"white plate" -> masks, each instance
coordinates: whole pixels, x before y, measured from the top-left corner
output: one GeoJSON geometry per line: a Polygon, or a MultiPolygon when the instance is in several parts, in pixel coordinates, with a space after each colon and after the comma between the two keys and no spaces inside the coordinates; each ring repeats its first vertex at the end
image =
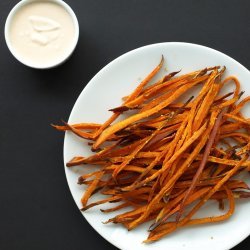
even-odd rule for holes
{"type": "MultiPolygon", "coordinates": [[[[162,53],[166,59],[164,67],[170,72],[182,69],[182,73],[199,69],[209,66],[220,65],[225,65],[227,68],[227,74],[236,75],[242,84],[242,89],[246,91],[246,95],[250,95],[250,72],[238,62],[224,54],[213,49],[193,44],[172,42],[170,43],[163,43],[146,46],[129,52],[121,56],[104,67],[88,84],[82,92],[76,102],[69,118],[69,123],[86,122],[103,122],[112,114],[106,110],[121,104],[121,97],[130,93],[137,85],[159,62],[162,53]]],[[[119,225],[105,225],[101,223],[111,217],[115,214],[101,214],[99,206],[83,213],[83,215],[94,229],[107,240],[120,249],[146,250],[148,249],[152,250],[201,249],[229,249],[236,245],[244,239],[250,234],[250,202],[245,201],[237,201],[235,214],[227,221],[215,224],[184,228],[157,242],[149,245],[142,244],[142,242],[147,236],[147,227],[144,225],[130,232],[119,225]]],[[[65,137],[64,148],[64,163],[68,162],[73,156],[90,154],[87,144],[82,140],[67,132],[65,137]]],[[[65,168],[66,174],[69,186],[74,199],[78,207],[81,208],[80,201],[81,197],[84,191],[84,187],[77,185],[77,180],[80,174],[84,172],[89,171],[89,167],[65,168]]],[[[218,207],[210,204],[204,207],[201,213],[209,215],[218,214],[218,207]]],[[[163,68],[160,75],[166,73],[163,68]]]]}

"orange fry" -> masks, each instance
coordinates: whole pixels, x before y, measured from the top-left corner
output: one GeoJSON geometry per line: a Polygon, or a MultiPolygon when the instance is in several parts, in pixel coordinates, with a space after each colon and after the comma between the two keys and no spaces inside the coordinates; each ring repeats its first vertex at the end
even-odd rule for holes
{"type": "Polygon", "coordinates": [[[69,167],[78,166],[87,168],[88,172],[78,177],[78,184],[86,186],[81,199],[82,211],[106,203],[110,204],[106,209],[100,208],[103,213],[117,212],[115,216],[104,223],[120,223],[128,230],[132,230],[142,224],[152,221],[148,237],[144,242],[148,243],[153,242],[185,226],[221,222],[230,218],[234,211],[238,199],[250,199],[250,188],[244,180],[245,173],[250,172],[250,119],[244,113],[246,106],[250,100],[249,96],[242,98],[243,94],[240,83],[236,76],[230,76],[224,79],[225,67],[215,66],[182,74],[178,71],[171,72],[156,80],[157,74],[165,64],[163,55],[160,62],[133,91],[122,99],[122,104],[110,110],[114,113],[102,124],[92,123],[63,124],[63,126],[51,125],[57,130],[72,133],[80,138],[93,152],[90,156],[78,155],[74,156],[65,166],[69,167]],[[216,201],[216,208],[224,210],[224,203],[229,201],[229,210],[221,216],[214,216],[208,213],[204,218],[192,218],[209,200],[216,201]],[[229,84],[233,84],[234,90],[230,92],[224,92],[229,84]],[[96,200],[91,202],[92,196],[98,192],[103,198],[96,195],[96,200]]]}

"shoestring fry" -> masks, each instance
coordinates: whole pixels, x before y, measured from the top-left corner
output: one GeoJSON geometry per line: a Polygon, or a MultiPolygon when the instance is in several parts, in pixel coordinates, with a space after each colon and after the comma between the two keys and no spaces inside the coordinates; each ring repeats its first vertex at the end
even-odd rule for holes
{"type": "Polygon", "coordinates": [[[99,170],[80,176],[77,184],[87,186],[81,200],[83,211],[108,202],[113,206],[108,209],[101,209],[101,212],[106,213],[117,211],[117,215],[104,223],[120,223],[129,231],[146,222],[151,221],[148,238],[144,242],[149,243],[160,239],[185,226],[219,222],[229,219],[234,212],[238,199],[250,198],[249,186],[240,177],[239,173],[250,171],[249,151],[250,147],[250,119],[244,116],[242,109],[250,100],[250,96],[244,97],[239,80],[234,76],[224,77],[225,67],[218,66],[210,67],[184,74],[179,71],[169,73],[156,82],[149,84],[162,68],[164,64],[163,55],[160,62],[135,89],[130,95],[122,97],[122,105],[110,109],[111,115],[103,124],[89,123],[69,124],[65,122],[61,125],[51,125],[59,131],[70,131],[77,136],[84,139],[93,152],[91,156],[76,156],[67,163],[67,167],[91,165],[99,166],[99,170]],[[204,218],[193,218],[199,209],[210,200],[218,201],[218,208],[224,210],[224,203],[229,202],[229,209],[221,216],[210,215],[204,218]],[[90,204],[89,199],[98,192],[107,197],[90,204]],[[195,96],[190,96],[183,101],[183,96],[199,85],[199,93],[195,96]],[[234,90],[225,94],[225,89],[229,83],[233,83],[234,90]],[[122,208],[127,208],[129,212],[119,212],[122,208]]]}

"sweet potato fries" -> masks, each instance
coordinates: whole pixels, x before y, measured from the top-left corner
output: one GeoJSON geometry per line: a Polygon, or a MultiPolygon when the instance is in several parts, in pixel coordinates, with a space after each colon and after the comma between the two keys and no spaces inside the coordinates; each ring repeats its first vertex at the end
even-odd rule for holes
{"type": "Polygon", "coordinates": [[[235,199],[250,198],[249,186],[240,178],[239,173],[250,171],[250,162],[248,154],[250,147],[250,120],[242,114],[241,110],[250,100],[250,96],[241,100],[243,93],[240,89],[240,84],[236,77],[232,76],[224,79],[223,74],[227,68],[218,66],[202,69],[181,76],[179,71],[168,74],[156,82],[149,84],[163,66],[163,56],[159,64],[137,87],[130,95],[122,98],[123,102],[121,106],[111,109],[112,114],[110,118],[102,124],[91,123],[71,124],[65,123],[61,126],[53,125],[59,131],[69,131],[82,138],[86,139],[94,154],[88,157],[80,156],[75,157],[67,163],[67,168],[86,164],[99,166],[99,170],[79,177],[78,183],[88,185],[81,200],[82,204],[82,211],[104,203],[113,203],[113,207],[100,211],[107,213],[127,208],[128,212],[121,212],[106,222],[121,223],[130,231],[146,221],[152,221],[149,231],[149,237],[144,241],[148,243],[158,240],[184,226],[218,222],[228,219],[233,213],[235,209],[235,199]],[[224,202],[228,200],[229,208],[224,215],[218,216],[209,215],[205,218],[194,218],[195,213],[209,200],[218,201],[219,209],[224,209],[224,202]],[[106,198],[93,203],[88,202],[89,198],[97,192],[102,193],[106,198]],[[222,91],[229,82],[234,84],[234,91],[222,95],[222,91]],[[188,92],[199,85],[200,90],[197,96],[186,97],[188,92]],[[118,117],[122,117],[121,121],[115,122],[118,117]]]}

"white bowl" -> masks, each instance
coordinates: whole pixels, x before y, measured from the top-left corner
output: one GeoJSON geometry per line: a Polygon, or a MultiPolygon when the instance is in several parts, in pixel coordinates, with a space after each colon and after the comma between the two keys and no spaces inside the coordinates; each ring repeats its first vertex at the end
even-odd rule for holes
{"type": "Polygon", "coordinates": [[[6,20],[5,27],[5,38],[7,46],[14,57],[19,61],[25,65],[33,68],[40,69],[47,69],[52,68],[58,66],[64,62],[70,57],[74,50],[77,44],[79,37],[79,26],[77,18],[75,14],[71,8],[68,4],[61,0],[47,0],[45,1],[53,2],[61,6],[62,7],[68,12],[72,19],[75,30],[75,32],[70,49],[65,54],[64,56],[52,62],[48,62],[46,65],[41,65],[35,62],[36,61],[32,62],[31,61],[24,58],[18,53],[12,45],[12,44],[10,40],[10,35],[9,33],[12,21],[18,11],[24,6],[33,2],[39,1],[41,2],[44,0],[22,0],[13,7],[6,20]]]}
{"type": "MultiPolygon", "coordinates": [[[[245,93],[244,96],[250,95],[250,72],[238,62],[226,55],[213,49],[198,45],[185,43],[172,42],[149,45],[129,52],[112,61],[93,77],[78,98],[73,108],[68,123],[91,122],[103,123],[111,114],[108,110],[121,104],[121,97],[128,95],[138,84],[159,62],[162,54],[166,60],[163,69],[158,73],[157,79],[166,74],[165,67],[170,72],[182,69],[182,74],[207,67],[217,65],[224,65],[228,68],[224,76],[233,75],[237,76],[245,93]]],[[[104,214],[100,212],[99,208],[107,208],[109,204],[95,207],[82,213],[83,215],[93,228],[106,239],[117,247],[123,250],[164,250],[168,249],[175,250],[212,250],[223,250],[232,248],[247,237],[250,233],[250,219],[249,215],[250,207],[250,200],[237,200],[235,213],[230,219],[224,222],[183,228],[155,243],[147,245],[140,243],[147,238],[147,231],[149,224],[141,226],[129,232],[120,225],[111,224],[107,226],[101,223],[113,217],[115,213],[109,214],[104,214]]],[[[91,153],[85,141],[78,138],[68,131],[65,136],[64,147],[64,159],[65,165],[73,156],[80,155],[86,156],[91,153]]],[[[65,167],[66,175],[69,186],[74,199],[78,207],[81,208],[80,200],[84,191],[84,186],[77,185],[77,180],[79,176],[87,171],[93,171],[93,166],[84,166],[69,168],[65,167]]],[[[200,217],[215,215],[219,213],[217,204],[207,204],[197,213],[200,217]]],[[[250,110],[248,105],[244,111],[247,116],[250,117],[250,110]]],[[[92,201],[101,196],[95,194],[92,201]]],[[[245,182],[250,183],[248,174],[245,182]]],[[[86,223],[83,221],[83,227],[87,227],[86,223]]]]}

